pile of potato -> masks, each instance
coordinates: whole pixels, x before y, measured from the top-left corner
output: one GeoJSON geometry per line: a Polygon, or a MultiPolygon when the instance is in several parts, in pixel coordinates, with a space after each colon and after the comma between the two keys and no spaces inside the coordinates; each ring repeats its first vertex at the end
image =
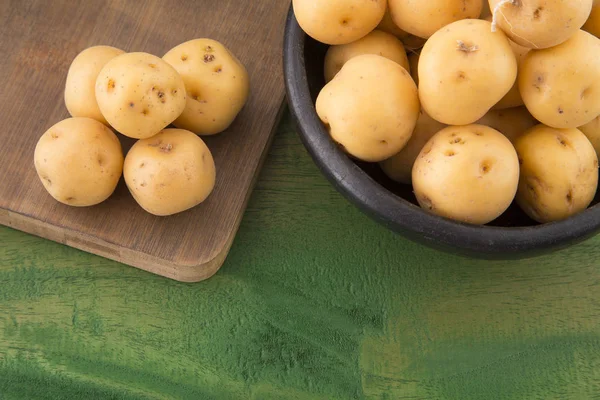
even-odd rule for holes
{"type": "Polygon", "coordinates": [[[565,219],[589,207],[596,193],[598,182],[598,154],[600,148],[600,41],[595,35],[600,35],[600,5],[591,0],[422,0],[333,0],[317,2],[313,0],[293,0],[295,15],[302,29],[315,40],[330,45],[324,67],[326,84],[316,100],[316,111],[333,139],[349,156],[367,162],[377,163],[392,180],[412,186],[420,206],[432,213],[469,224],[487,224],[500,216],[515,200],[531,218],[541,223],[565,219]]]}
{"type": "Polygon", "coordinates": [[[172,215],[189,209],[203,202],[213,191],[216,178],[215,164],[211,152],[199,135],[215,135],[227,129],[244,106],[249,95],[249,76],[243,64],[221,43],[208,39],[196,39],[178,45],[161,57],[141,52],[126,53],[114,47],[95,46],[82,51],[73,61],[68,71],[64,96],[66,106],[72,117],[55,124],[42,135],[37,144],[34,157],[35,168],[45,188],[57,201],[72,206],[84,207],[99,204],[112,195],[122,175],[130,192],[139,205],[149,213],[160,216],[172,215]],[[112,129],[127,137],[138,139],[124,159],[120,142],[112,129]]]}

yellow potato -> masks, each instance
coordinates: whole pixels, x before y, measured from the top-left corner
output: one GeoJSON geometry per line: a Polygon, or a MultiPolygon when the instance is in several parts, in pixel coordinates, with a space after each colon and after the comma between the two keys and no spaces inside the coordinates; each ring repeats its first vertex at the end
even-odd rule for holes
{"type": "Polygon", "coordinates": [[[380,167],[389,178],[400,183],[410,184],[412,180],[412,171],[415,160],[429,139],[438,132],[447,126],[438,122],[433,119],[421,109],[420,115],[415,128],[409,141],[403,149],[399,153],[380,163],[380,167]]]}
{"type": "Polygon", "coordinates": [[[174,68],[160,58],[150,54],[140,52],[123,54],[112,59],[103,67],[97,79],[95,91],[98,104],[103,115],[112,127],[124,135],[133,138],[145,138],[152,137],[174,121],[183,112],[186,102],[186,95],[184,83],[182,79],[174,68]]]}
{"type": "Polygon", "coordinates": [[[38,175],[48,193],[59,202],[72,206],[82,207],[96,205],[107,199],[114,191],[122,174],[123,164],[123,155],[121,145],[115,134],[105,125],[94,119],[83,117],[76,117],[63,120],[50,128],[41,136],[35,148],[34,163],[38,175]]]}
{"type": "Polygon", "coordinates": [[[595,3],[593,7],[590,15],[588,19],[584,25],[583,25],[582,29],[592,34],[597,37],[600,37],[600,4],[595,3]]]}
{"type": "Polygon", "coordinates": [[[422,48],[426,40],[413,35],[400,29],[394,22],[389,11],[389,6],[381,22],[378,26],[377,29],[393,35],[402,41],[407,50],[414,50],[422,48]]]}
{"type": "Polygon", "coordinates": [[[398,64],[386,58],[376,55],[362,55],[349,60],[335,78],[322,89],[316,101],[316,110],[320,118],[329,130],[333,140],[341,145],[347,153],[361,160],[369,162],[378,162],[386,159],[399,152],[406,144],[410,138],[419,114],[419,102],[417,88],[407,71],[398,64]]]}
{"type": "MultiPolygon", "coordinates": [[[[519,91],[518,82],[518,71],[517,74],[517,78],[513,86],[510,90],[492,109],[504,109],[522,106],[524,103],[521,95],[519,91]]],[[[519,71],[523,61],[528,53],[529,53],[530,49],[522,46],[514,42],[510,41],[509,42],[517,60],[518,70],[519,71]]]]}
{"type": "Polygon", "coordinates": [[[108,124],[101,112],[98,106],[95,95],[95,86],[96,80],[101,70],[106,63],[117,56],[125,53],[122,50],[108,46],[94,46],[84,50],[75,57],[68,71],[65,88],[64,97],[66,107],[72,117],[85,117],[92,118],[104,124],[108,124]]]}
{"type": "Polygon", "coordinates": [[[408,71],[410,69],[405,49],[401,41],[392,35],[382,31],[374,30],[373,32],[355,42],[345,45],[331,46],[326,53],[324,70],[326,82],[331,81],[347,61],[356,56],[366,54],[376,54],[387,58],[399,64],[408,71]]]}
{"type": "Polygon", "coordinates": [[[600,115],[587,124],[578,128],[586,136],[593,146],[598,156],[600,157],[600,115]]]}
{"type": "Polygon", "coordinates": [[[522,64],[519,76],[519,89],[525,104],[533,116],[543,124],[557,128],[575,128],[586,124],[600,114],[600,46],[600,40],[589,33],[580,30],[567,42],[552,48],[541,50],[533,50],[529,52],[522,64]]]}
{"type": "Polygon", "coordinates": [[[420,52],[413,52],[409,54],[408,53],[408,58],[410,69],[410,73],[417,86],[419,85],[418,70],[418,66],[420,58],[420,52]]]}
{"type": "Polygon", "coordinates": [[[523,46],[534,49],[544,49],[563,43],[579,30],[586,21],[592,8],[592,0],[489,0],[489,5],[494,17],[494,28],[499,27],[515,42],[523,46]]]}
{"type": "Polygon", "coordinates": [[[502,32],[491,32],[491,25],[488,21],[470,19],[454,22],[434,34],[427,42],[421,52],[418,69],[419,81],[419,93],[423,108],[432,118],[449,125],[466,125],[474,122],[482,117],[507,94],[514,84],[517,74],[517,62],[508,40],[502,32]]]}
{"type": "Polygon", "coordinates": [[[519,205],[531,218],[541,223],[563,220],[586,209],[594,198],[598,183],[598,158],[592,145],[582,132],[576,129],[556,129],[541,125],[537,125],[518,138],[515,143],[521,166],[521,174],[518,192],[516,198],[519,205]]]}
{"type": "Polygon", "coordinates": [[[168,63],[174,67],[184,80],[187,93],[187,102],[183,113],[174,121],[174,125],[179,128],[186,129],[201,135],[214,135],[227,129],[233,122],[246,103],[249,95],[250,87],[249,76],[244,66],[225,46],[218,42],[210,39],[197,39],[180,44],[168,52],[163,58],[168,63]]]}
{"type": "Polygon", "coordinates": [[[205,201],[214,189],[216,174],[214,161],[210,151],[202,139],[190,131],[179,129],[165,129],[154,137],[137,141],[126,156],[124,167],[124,175],[125,181],[131,193],[140,206],[152,215],[165,216],[176,214],[192,208],[205,201]]]}
{"type": "Polygon", "coordinates": [[[511,205],[517,190],[519,175],[519,164],[516,152],[508,139],[499,132],[489,127],[477,125],[447,127],[434,135],[422,150],[414,165],[412,175],[413,188],[418,201],[422,208],[440,216],[471,224],[486,224],[500,216],[511,205]]]}
{"type": "Polygon", "coordinates": [[[367,1],[355,0],[329,0],[325,1],[303,0],[293,0],[293,7],[295,16],[301,28],[314,39],[323,43],[331,45],[337,45],[351,43],[365,36],[377,27],[382,20],[386,10],[386,0],[371,0],[367,1]]]}
{"type": "Polygon", "coordinates": [[[492,110],[485,115],[484,117],[477,121],[477,124],[488,126],[504,134],[513,144],[516,138],[532,127],[538,124],[538,123],[524,106],[514,108],[498,110],[492,110]]]}
{"type": "Polygon", "coordinates": [[[459,20],[479,17],[482,10],[482,0],[424,0],[420,1],[410,0],[389,0],[389,7],[392,18],[395,24],[402,30],[422,38],[429,38],[437,31],[443,27],[459,20]]]}

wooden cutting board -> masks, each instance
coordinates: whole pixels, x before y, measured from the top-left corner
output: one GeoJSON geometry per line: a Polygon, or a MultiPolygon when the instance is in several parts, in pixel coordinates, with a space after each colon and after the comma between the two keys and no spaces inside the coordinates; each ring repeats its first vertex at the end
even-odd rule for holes
{"type": "MultiPolygon", "coordinates": [[[[244,2],[236,0],[91,0],[74,2],[70,0],[5,0],[0,2],[0,173],[0,223],[36,235],[131,265],[179,281],[194,282],[209,278],[220,268],[231,246],[252,188],[280,116],[284,98],[281,56],[285,18],[290,2],[286,0],[255,0],[244,2]],[[33,163],[34,149],[38,139],[46,129],[68,116],[63,99],[64,83],[70,63],[81,50],[94,45],[111,45],[127,51],[144,51],[160,56],[179,43],[203,36],[223,42],[246,65],[251,79],[251,95],[248,103],[229,130],[217,136],[204,138],[214,156],[218,175],[215,190],[206,202],[193,209],[171,217],[155,217],[142,210],[133,199],[122,180],[112,197],[100,205],[88,208],[73,208],[58,203],[49,196],[38,179],[33,163]]],[[[134,142],[119,135],[126,152],[134,142]]]]}

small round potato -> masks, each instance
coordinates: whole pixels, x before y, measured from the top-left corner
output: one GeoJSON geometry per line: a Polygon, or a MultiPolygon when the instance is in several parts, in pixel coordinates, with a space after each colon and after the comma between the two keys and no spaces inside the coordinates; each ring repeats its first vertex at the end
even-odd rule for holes
{"type": "Polygon", "coordinates": [[[587,21],[583,26],[582,29],[592,34],[597,37],[600,37],[600,3],[596,4],[596,2],[593,7],[590,15],[587,21]]]}
{"type": "Polygon", "coordinates": [[[348,154],[361,160],[369,162],[377,162],[382,161],[398,153],[406,144],[410,138],[419,114],[419,102],[417,88],[407,71],[398,64],[386,58],[376,55],[361,55],[348,61],[334,79],[323,88],[316,101],[316,109],[319,116],[328,129],[333,140],[341,145],[348,154]]]}
{"type": "Polygon", "coordinates": [[[49,128],[40,138],[35,149],[34,164],[38,175],[49,194],[59,202],[72,206],[83,207],[96,205],[106,200],[114,191],[122,174],[123,166],[123,155],[121,145],[115,134],[105,125],[94,119],[83,117],[67,118],[49,128]]]}
{"type": "Polygon", "coordinates": [[[389,11],[389,6],[382,20],[377,29],[393,35],[402,41],[404,45],[407,50],[416,50],[422,48],[426,40],[426,39],[421,38],[404,31],[397,26],[394,22],[389,11]]]}
{"type": "Polygon", "coordinates": [[[583,133],[576,129],[557,129],[538,124],[525,133],[516,140],[515,145],[521,166],[521,174],[518,192],[516,199],[521,208],[533,219],[541,223],[563,220],[586,209],[594,198],[598,183],[598,159],[593,147],[583,133]]]}
{"type": "Polygon", "coordinates": [[[305,0],[293,0],[293,7],[295,16],[302,29],[315,40],[330,45],[337,45],[351,43],[365,36],[377,27],[382,20],[386,10],[386,0],[371,0],[367,1],[347,0],[329,0],[325,1],[305,0]]]}
{"type": "Polygon", "coordinates": [[[593,120],[589,123],[583,126],[579,127],[579,130],[584,133],[593,146],[599,158],[600,156],[600,116],[599,116],[593,120]]]}
{"type": "Polygon", "coordinates": [[[392,19],[399,28],[407,32],[422,38],[429,38],[438,30],[447,25],[459,20],[477,18],[480,16],[482,9],[482,0],[389,0],[389,6],[392,19]]]}
{"type": "MultiPolygon", "coordinates": [[[[524,104],[522,97],[519,91],[518,82],[518,71],[517,73],[517,78],[513,86],[510,90],[493,108],[498,110],[512,108],[517,107],[525,105],[524,104]]],[[[509,42],[517,60],[518,70],[519,71],[524,60],[526,56],[530,50],[529,48],[523,47],[516,43],[509,40],[509,42]]]]}
{"type": "Polygon", "coordinates": [[[523,46],[534,49],[543,49],[558,45],[566,41],[582,27],[590,14],[592,7],[592,0],[489,0],[489,5],[494,17],[494,30],[497,25],[515,42],[523,46]]]}
{"type": "Polygon", "coordinates": [[[65,88],[64,96],[66,108],[72,117],[85,117],[92,118],[104,124],[108,124],[101,112],[98,106],[95,95],[95,88],[96,80],[101,70],[108,61],[124,53],[121,49],[108,46],[94,46],[84,50],[75,57],[68,71],[65,88]]]}
{"type": "Polygon", "coordinates": [[[422,149],[432,136],[447,126],[439,123],[426,114],[422,109],[419,118],[410,140],[404,148],[396,155],[380,163],[381,168],[389,178],[399,183],[410,184],[412,180],[412,171],[414,163],[422,149]]]}
{"type": "Polygon", "coordinates": [[[250,86],[249,77],[245,67],[222,43],[209,39],[195,39],[179,45],[168,52],[163,58],[168,63],[174,67],[184,80],[187,93],[187,102],[184,111],[173,123],[176,127],[188,130],[200,135],[212,135],[223,132],[231,125],[246,103],[250,92],[250,86]]]}
{"type": "Polygon", "coordinates": [[[179,129],[165,129],[154,137],[138,141],[131,149],[126,157],[124,167],[124,176],[126,184],[134,198],[142,208],[153,215],[166,216],[182,212],[196,206],[206,200],[214,188],[216,176],[215,164],[211,153],[202,139],[190,131],[179,129]]]}
{"type": "Polygon", "coordinates": [[[507,109],[497,110],[492,110],[485,115],[484,117],[477,121],[477,124],[488,126],[504,134],[513,144],[517,137],[539,123],[529,112],[524,106],[507,109]]]}
{"type": "Polygon", "coordinates": [[[421,207],[430,212],[444,217],[471,224],[487,224],[501,215],[510,205],[514,199],[517,189],[519,177],[519,164],[516,152],[508,139],[498,131],[482,125],[450,126],[439,132],[425,145],[417,159],[413,168],[412,178],[415,194],[421,207]]]}
{"type": "Polygon", "coordinates": [[[326,82],[331,81],[347,61],[356,56],[366,54],[374,54],[382,56],[396,62],[408,71],[410,69],[406,52],[402,42],[392,35],[382,31],[374,30],[373,32],[355,42],[345,45],[331,46],[326,53],[324,70],[326,82]]]}
{"type": "Polygon", "coordinates": [[[422,106],[431,117],[449,125],[465,125],[473,123],[482,117],[507,94],[515,82],[517,74],[517,62],[508,40],[502,32],[491,32],[491,25],[488,21],[471,19],[454,22],[434,34],[427,42],[421,52],[418,69],[419,79],[419,92],[422,106]]]}
{"type": "Polygon", "coordinates": [[[600,40],[587,32],[580,30],[569,40],[555,47],[542,50],[533,50],[529,52],[522,64],[519,76],[519,89],[525,104],[533,116],[543,124],[556,128],[575,128],[586,124],[600,114],[600,46],[600,40]]]}
{"type": "Polygon", "coordinates": [[[100,110],[110,125],[125,136],[138,139],[152,137],[174,121],[183,112],[186,102],[186,94],[183,80],[174,68],[160,58],[150,54],[138,52],[139,53],[128,53],[115,57],[104,66],[97,79],[95,93],[100,110]]]}

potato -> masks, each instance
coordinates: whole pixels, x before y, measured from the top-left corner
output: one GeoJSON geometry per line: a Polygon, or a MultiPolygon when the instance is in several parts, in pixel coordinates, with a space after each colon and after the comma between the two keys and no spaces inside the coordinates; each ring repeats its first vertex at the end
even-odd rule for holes
{"type": "Polygon", "coordinates": [[[389,7],[392,18],[395,24],[401,29],[407,32],[422,38],[429,38],[438,30],[447,25],[459,20],[479,17],[482,10],[482,0],[429,0],[425,1],[405,0],[389,0],[389,7]]]}
{"type": "Polygon", "coordinates": [[[45,188],[52,197],[63,204],[79,207],[91,206],[101,203],[111,196],[115,189],[121,176],[123,167],[123,155],[121,145],[115,134],[105,125],[94,119],[83,117],[76,117],[63,120],[50,128],[41,136],[35,148],[34,159],[35,169],[45,188]]]}
{"type": "Polygon", "coordinates": [[[600,40],[589,33],[580,30],[567,42],[552,48],[540,50],[533,50],[529,52],[522,64],[519,76],[519,89],[525,104],[533,116],[543,124],[556,128],[575,128],[586,124],[600,114],[600,46],[600,40]]]}
{"type": "Polygon", "coordinates": [[[532,128],[517,139],[515,145],[521,165],[521,176],[516,200],[525,213],[538,222],[543,223],[562,220],[582,211],[590,205],[596,193],[598,182],[598,159],[593,147],[583,133],[576,129],[557,129],[545,126],[540,124],[532,128]]]}
{"type": "Polygon", "coordinates": [[[489,127],[477,125],[447,127],[433,136],[420,153],[413,167],[412,177],[414,192],[421,207],[430,212],[444,217],[471,224],[486,224],[500,216],[511,204],[517,190],[519,175],[519,164],[516,152],[508,139],[499,132],[489,127]]]}
{"type": "Polygon", "coordinates": [[[389,7],[388,7],[384,16],[377,29],[393,35],[402,41],[406,49],[411,50],[416,50],[422,48],[426,40],[413,35],[400,29],[394,22],[389,11],[389,7]]]}
{"type": "Polygon", "coordinates": [[[582,29],[592,34],[597,37],[600,37],[600,4],[595,3],[593,7],[590,15],[588,19],[584,25],[583,25],[582,29]]]}
{"type": "Polygon", "coordinates": [[[325,1],[303,0],[293,0],[293,7],[296,18],[302,30],[314,39],[325,44],[334,45],[347,44],[355,41],[365,36],[377,27],[382,20],[386,10],[386,0],[359,1],[355,0],[329,0],[325,1]]]}
{"type": "Polygon", "coordinates": [[[108,124],[101,112],[98,106],[95,95],[95,88],[96,80],[101,70],[106,63],[117,56],[123,54],[125,51],[109,46],[94,46],[84,50],[77,55],[70,66],[67,74],[64,97],[66,107],[71,116],[76,117],[85,117],[92,118],[104,124],[108,124]]]}
{"type": "Polygon", "coordinates": [[[418,70],[418,66],[420,58],[420,52],[413,52],[409,54],[408,53],[409,69],[410,73],[417,86],[419,85],[418,70]]]}
{"type": "Polygon", "coordinates": [[[491,32],[491,23],[481,20],[461,20],[447,26],[433,35],[427,42],[421,52],[418,69],[420,98],[424,109],[432,118],[449,125],[465,125],[473,123],[482,117],[509,92],[516,79],[517,73],[517,62],[508,40],[502,32],[491,32]]]}
{"type": "Polygon", "coordinates": [[[124,175],[125,181],[131,193],[140,206],[151,214],[159,216],[167,216],[182,212],[196,206],[206,200],[213,190],[216,178],[216,173],[214,161],[210,151],[202,139],[190,131],[179,129],[165,129],[154,137],[137,141],[126,156],[124,167],[124,175]]]}
{"type": "Polygon", "coordinates": [[[538,122],[529,112],[525,106],[513,108],[498,110],[492,110],[485,115],[484,117],[477,121],[477,124],[488,126],[504,134],[513,144],[516,138],[532,127],[538,124],[538,122]]]}
{"type": "Polygon", "coordinates": [[[186,94],[183,80],[174,68],[160,58],[150,54],[138,52],[123,54],[112,59],[102,68],[97,79],[95,91],[98,104],[103,115],[112,127],[126,136],[139,139],[152,137],[174,121],[184,110],[186,103],[186,94]]]}
{"type": "Polygon", "coordinates": [[[392,35],[375,29],[373,32],[355,42],[345,45],[331,46],[326,53],[324,70],[326,82],[331,81],[347,61],[356,56],[366,54],[376,54],[387,58],[399,64],[408,71],[410,69],[405,49],[401,41],[392,35]]]}
{"type": "Polygon", "coordinates": [[[487,20],[487,19],[489,16],[491,20],[492,15],[491,11],[489,7],[489,3],[488,0],[483,0],[483,6],[480,18],[483,19],[487,20]]]}
{"type": "Polygon", "coordinates": [[[489,5],[494,17],[493,28],[499,27],[515,42],[523,46],[534,49],[543,49],[558,45],[566,41],[582,27],[590,14],[593,0],[489,0],[489,5]]]}
{"type": "Polygon", "coordinates": [[[420,115],[415,128],[409,141],[403,149],[399,153],[388,159],[380,163],[380,166],[386,175],[393,180],[400,183],[410,184],[412,180],[412,170],[415,161],[422,149],[432,136],[447,126],[434,120],[421,109],[420,115]]]}
{"type": "Polygon", "coordinates": [[[328,129],[333,140],[341,145],[348,154],[363,161],[372,162],[382,161],[399,152],[406,144],[410,138],[419,114],[419,102],[417,88],[407,71],[398,64],[386,58],[376,55],[361,55],[349,60],[335,78],[322,89],[316,101],[316,110],[320,118],[328,129]]]}
{"type": "Polygon", "coordinates": [[[176,127],[188,130],[200,135],[213,135],[223,132],[231,125],[246,103],[250,92],[250,83],[248,74],[244,66],[225,46],[218,42],[210,39],[196,39],[181,44],[169,51],[163,58],[168,63],[174,67],[184,80],[187,94],[186,106],[183,112],[173,123],[176,127]]]}
{"type": "Polygon", "coordinates": [[[509,40],[509,42],[517,60],[517,78],[513,86],[510,90],[492,109],[505,109],[523,106],[524,104],[522,97],[519,91],[518,82],[518,72],[526,55],[529,53],[530,49],[525,47],[523,47],[516,43],[509,40]]]}
{"type": "Polygon", "coordinates": [[[600,116],[599,116],[593,120],[589,123],[583,126],[579,127],[579,130],[586,136],[593,146],[598,156],[600,157],[600,116]]]}

